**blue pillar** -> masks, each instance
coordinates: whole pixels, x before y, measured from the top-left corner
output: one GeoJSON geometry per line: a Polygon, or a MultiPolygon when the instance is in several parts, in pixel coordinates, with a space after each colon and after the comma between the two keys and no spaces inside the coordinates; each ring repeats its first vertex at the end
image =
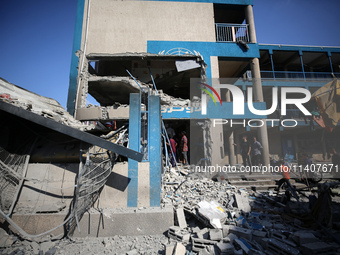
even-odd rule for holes
{"type": "Polygon", "coordinates": [[[160,100],[159,96],[153,95],[149,97],[149,137],[148,141],[150,145],[149,157],[150,165],[150,207],[159,207],[161,198],[161,174],[162,164],[161,160],[162,156],[161,151],[161,119],[160,104],[160,100]]]}
{"type": "MultiPolygon", "coordinates": [[[[139,93],[130,93],[129,118],[129,148],[133,150],[140,151],[140,146],[141,142],[140,141],[141,119],[141,102],[139,93]]],[[[137,207],[138,195],[138,162],[129,158],[128,161],[128,177],[130,181],[127,188],[127,207],[137,207]]]]}
{"type": "Polygon", "coordinates": [[[75,103],[77,90],[77,86],[78,66],[79,59],[76,55],[76,53],[81,47],[82,34],[83,18],[85,0],[78,0],[77,5],[77,10],[76,17],[74,34],[73,41],[73,45],[71,61],[69,81],[69,86],[67,104],[67,110],[73,117],[75,110],[75,103]]]}

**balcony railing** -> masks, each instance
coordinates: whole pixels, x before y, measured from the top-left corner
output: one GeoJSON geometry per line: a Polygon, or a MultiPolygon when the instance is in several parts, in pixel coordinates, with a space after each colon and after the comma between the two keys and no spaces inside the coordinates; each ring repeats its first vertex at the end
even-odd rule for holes
{"type": "MultiPolygon", "coordinates": [[[[283,116],[285,120],[286,119],[290,119],[301,120],[305,120],[305,117],[303,113],[298,109],[286,109],[286,114],[287,115],[283,116]]],[[[280,119],[281,116],[282,118],[281,113],[279,112],[274,112],[274,113],[269,115],[268,118],[269,119],[280,119]]]]}
{"type": "MultiPolygon", "coordinates": [[[[334,78],[331,72],[308,72],[288,71],[261,71],[261,78],[264,79],[284,80],[289,79],[302,79],[300,80],[309,79],[315,79],[320,80],[324,79],[326,80],[334,78]]],[[[336,77],[340,78],[340,73],[333,73],[336,77]]]]}
{"type": "Polygon", "coordinates": [[[248,28],[248,24],[231,24],[217,23],[215,24],[216,32],[216,41],[219,42],[236,42],[240,41],[249,42],[248,28]]]}

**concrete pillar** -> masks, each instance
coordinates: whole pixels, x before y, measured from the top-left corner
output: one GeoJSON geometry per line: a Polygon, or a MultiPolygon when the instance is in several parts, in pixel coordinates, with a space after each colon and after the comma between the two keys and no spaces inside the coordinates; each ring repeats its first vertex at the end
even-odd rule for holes
{"type": "Polygon", "coordinates": [[[255,43],[257,42],[255,28],[255,24],[254,20],[253,9],[252,5],[248,5],[246,8],[246,21],[249,26],[248,28],[249,38],[249,39],[251,43],[255,43]]]}
{"type": "MultiPolygon", "coordinates": [[[[228,142],[229,160],[229,164],[231,165],[235,165],[236,163],[235,148],[233,144],[235,143],[234,140],[234,131],[231,130],[228,134],[228,142]]],[[[230,102],[230,92],[229,90],[226,94],[226,102],[230,102]]]]}
{"type": "Polygon", "coordinates": [[[229,155],[229,164],[233,166],[234,165],[236,164],[236,160],[234,148],[234,133],[235,132],[231,131],[228,138],[229,155]]]}
{"type": "MultiPolygon", "coordinates": [[[[224,159],[225,154],[224,149],[224,142],[223,125],[219,125],[214,127],[210,126],[211,146],[212,153],[211,154],[211,164],[214,165],[218,164],[219,165],[223,165],[225,164],[224,159]]],[[[214,56],[210,57],[212,79],[216,79],[216,80],[213,80],[213,84],[212,85],[217,82],[217,77],[218,78],[219,78],[219,74],[218,57],[214,56]]],[[[218,93],[220,93],[220,89],[216,89],[218,93]]]]}
{"type": "MultiPolygon", "coordinates": [[[[251,59],[251,67],[252,77],[254,96],[254,102],[263,102],[263,95],[261,79],[259,60],[258,58],[251,59]]],[[[263,148],[262,161],[264,165],[269,165],[270,161],[269,160],[269,149],[268,138],[267,127],[268,126],[264,125],[258,129],[258,140],[262,144],[263,148]]],[[[256,36],[254,18],[253,12],[253,8],[250,4],[246,8],[246,20],[249,25],[249,37],[251,43],[257,43],[256,36]]]]}

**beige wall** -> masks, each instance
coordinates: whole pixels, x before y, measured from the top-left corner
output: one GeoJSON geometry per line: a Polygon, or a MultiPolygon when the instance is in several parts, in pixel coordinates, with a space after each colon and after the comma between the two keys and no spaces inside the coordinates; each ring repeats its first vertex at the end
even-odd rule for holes
{"type": "MultiPolygon", "coordinates": [[[[209,3],[160,2],[156,1],[124,1],[102,0],[92,0],[90,8],[89,28],[86,54],[93,53],[111,53],[134,52],[147,52],[147,40],[184,41],[215,41],[213,4],[209,3]]],[[[87,10],[84,11],[83,40],[84,43],[86,18],[87,10]]]]}

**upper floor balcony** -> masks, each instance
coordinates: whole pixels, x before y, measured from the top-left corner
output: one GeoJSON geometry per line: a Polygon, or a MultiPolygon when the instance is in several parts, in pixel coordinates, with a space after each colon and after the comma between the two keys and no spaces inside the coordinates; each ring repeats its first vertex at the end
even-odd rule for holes
{"type": "Polygon", "coordinates": [[[242,41],[247,43],[250,42],[249,37],[248,28],[248,24],[235,24],[219,23],[215,23],[216,39],[217,42],[238,42],[242,41]]]}

